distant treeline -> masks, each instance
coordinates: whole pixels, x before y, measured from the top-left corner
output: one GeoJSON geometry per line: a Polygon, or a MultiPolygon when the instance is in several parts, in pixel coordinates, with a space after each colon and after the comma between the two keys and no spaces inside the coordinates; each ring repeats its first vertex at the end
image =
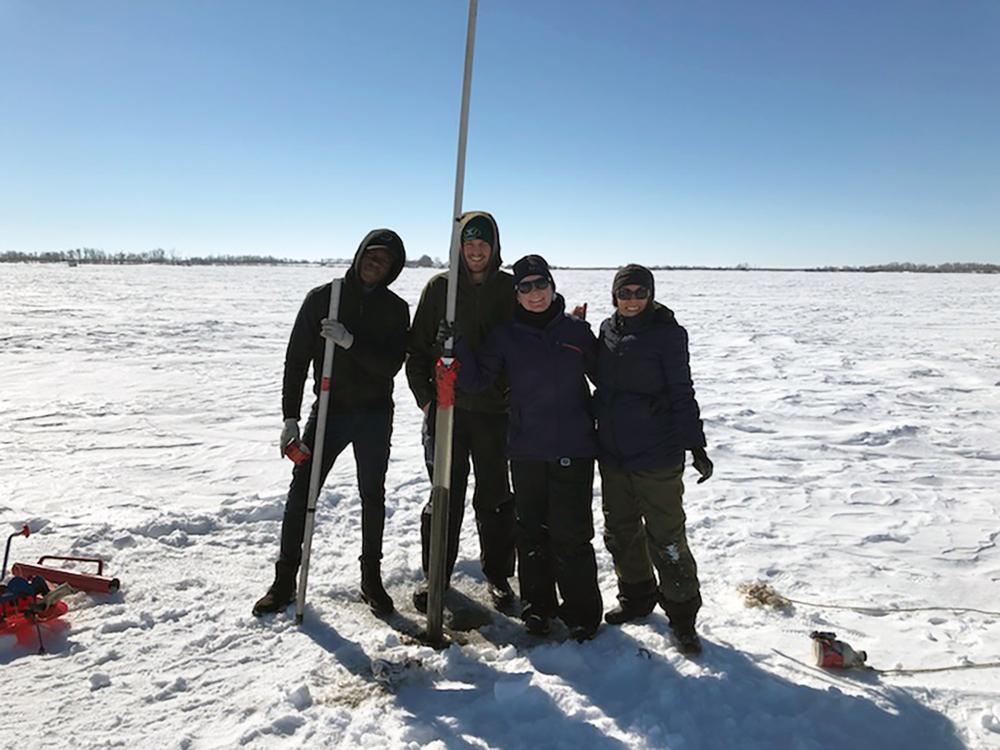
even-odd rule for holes
{"type": "Polygon", "coordinates": [[[271,256],[245,255],[214,255],[203,257],[180,257],[161,248],[143,252],[123,252],[111,253],[92,248],[78,248],[69,250],[34,253],[11,251],[0,253],[0,262],[57,263],[115,265],[147,264],[170,265],[286,265],[308,263],[304,261],[275,258],[271,256]]]}
{"type": "MultiPolygon", "coordinates": [[[[297,265],[316,264],[334,266],[350,265],[353,259],[328,259],[317,261],[300,260],[257,255],[213,255],[202,257],[182,257],[160,248],[141,253],[111,253],[92,248],[78,248],[69,250],[34,253],[14,251],[0,252],[0,263],[56,263],[117,265],[150,264],[187,266],[252,265],[297,265]]],[[[1000,264],[956,262],[935,265],[904,262],[896,262],[881,265],[859,266],[832,266],[805,268],[789,268],[755,267],[745,263],[727,267],[660,265],[649,266],[652,270],[671,271],[698,270],[727,271],[735,270],[750,271],[858,272],[959,273],[993,274],[1000,273],[1000,264]]],[[[406,267],[445,268],[443,261],[425,254],[415,260],[407,260],[406,267]]],[[[597,270],[617,270],[618,266],[597,267],[553,266],[554,269],[597,270]]]]}
{"type": "MultiPolygon", "coordinates": [[[[930,273],[966,273],[987,274],[1000,273],[1000,264],[968,263],[948,263],[936,265],[910,263],[905,262],[866,266],[834,266],[803,268],[758,267],[743,263],[733,266],[705,266],[653,265],[648,267],[652,270],[665,271],[753,271],[786,272],[796,271],[805,272],[847,272],[862,273],[885,272],[930,273]]],[[[618,266],[585,267],[553,266],[554,269],[601,270],[617,271],[618,266]]]]}
{"type": "MultiPolygon", "coordinates": [[[[173,252],[159,248],[144,252],[123,252],[111,253],[92,248],[78,248],[69,250],[34,253],[14,251],[0,252],[0,263],[67,263],[71,265],[93,264],[98,265],[123,265],[146,264],[189,266],[244,265],[302,265],[316,263],[317,261],[299,260],[257,255],[213,255],[202,257],[180,257],[173,252]]],[[[423,255],[419,259],[406,262],[407,267],[443,267],[439,260],[423,255]]],[[[353,259],[331,259],[318,262],[323,265],[350,265],[353,259]]]]}
{"type": "Polygon", "coordinates": [[[922,273],[1000,273],[1000,265],[996,264],[968,263],[957,262],[934,265],[910,263],[892,263],[880,265],[864,266],[831,266],[819,268],[804,269],[810,271],[833,272],[899,272],[922,273]]]}

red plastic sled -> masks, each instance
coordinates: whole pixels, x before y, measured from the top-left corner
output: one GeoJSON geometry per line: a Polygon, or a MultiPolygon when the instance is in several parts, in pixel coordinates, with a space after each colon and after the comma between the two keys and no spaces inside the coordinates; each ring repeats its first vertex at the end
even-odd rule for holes
{"type": "Polygon", "coordinates": [[[20,637],[19,631],[25,630],[29,636],[36,623],[42,624],[66,614],[69,606],[63,601],[57,601],[45,610],[35,615],[29,615],[22,611],[14,613],[0,620],[0,635],[12,633],[20,637]]]}

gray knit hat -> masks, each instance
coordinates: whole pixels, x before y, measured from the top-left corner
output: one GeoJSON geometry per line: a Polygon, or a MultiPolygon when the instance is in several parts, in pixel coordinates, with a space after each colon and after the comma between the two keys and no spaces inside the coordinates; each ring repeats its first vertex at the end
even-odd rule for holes
{"type": "Polygon", "coordinates": [[[650,301],[655,295],[654,277],[651,271],[645,267],[637,264],[629,264],[619,270],[616,274],[613,281],[612,288],[613,295],[612,302],[613,306],[617,304],[617,293],[620,288],[629,285],[639,285],[648,288],[650,292],[650,301]]]}

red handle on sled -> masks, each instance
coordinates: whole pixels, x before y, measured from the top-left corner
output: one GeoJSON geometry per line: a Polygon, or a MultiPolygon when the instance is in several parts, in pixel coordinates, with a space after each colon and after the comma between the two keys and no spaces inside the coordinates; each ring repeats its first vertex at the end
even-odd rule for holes
{"type": "Polygon", "coordinates": [[[5,550],[3,561],[3,565],[0,569],[0,581],[5,577],[11,543],[15,537],[20,536],[29,537],[30,533],[29,525],[24,524],[21,529],[21,530],[10,535],[7,540],[5,550]]]}

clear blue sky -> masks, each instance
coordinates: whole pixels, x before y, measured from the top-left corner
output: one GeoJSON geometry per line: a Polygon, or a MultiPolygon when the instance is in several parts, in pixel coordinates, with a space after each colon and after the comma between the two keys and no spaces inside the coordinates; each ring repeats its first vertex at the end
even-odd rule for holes
{"type": "MultiPolygon", "coordinates": [[[[645,263],[779,266],[956,261],[1000,262],[1000,3],[995,0],[774,1],[762,0],[480,0],[464,206],[492,211],[499,219],[506,260],[534,251],[561,265],[614,265],[631,260],[645,263]]],[[[0,250],[38,251],[97,246],[111,252],[170,248],[180,255],[246,252],[301,258],[348,257],[369,228],[388,225],[401,233],[411,255],[448,256],[467,3],[463,0],[241,2],[189,0],[0,0],[0,250]]]]}

